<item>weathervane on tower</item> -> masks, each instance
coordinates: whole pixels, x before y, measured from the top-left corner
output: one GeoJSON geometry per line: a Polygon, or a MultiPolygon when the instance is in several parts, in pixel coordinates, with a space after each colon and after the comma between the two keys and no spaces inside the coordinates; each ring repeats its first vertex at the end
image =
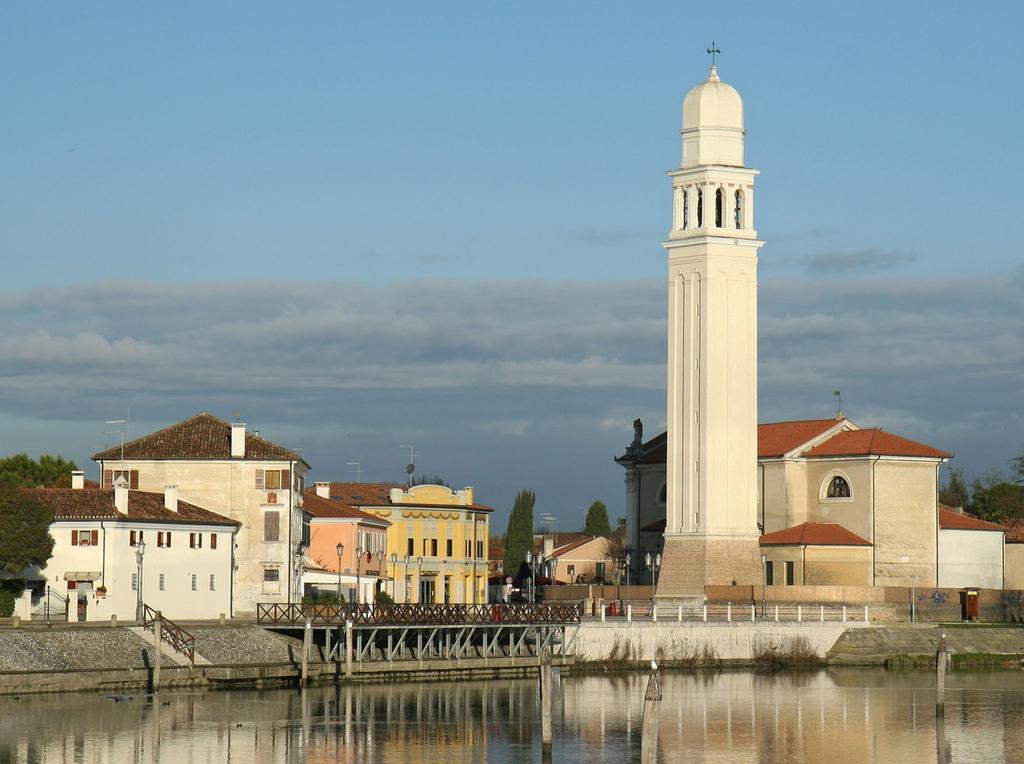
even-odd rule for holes
{"type": "Polygon", "coordinates": [[[721,50],[717,48],[714,40],[713,40],[710,47],[706,49],[707,54],[712,55],[712,66],[715,66],[715,54],[721,54],[721,50]]]}

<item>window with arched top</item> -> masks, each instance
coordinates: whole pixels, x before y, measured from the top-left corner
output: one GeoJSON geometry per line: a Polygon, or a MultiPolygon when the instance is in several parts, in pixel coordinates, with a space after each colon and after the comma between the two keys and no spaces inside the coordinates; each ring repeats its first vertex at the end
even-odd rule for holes
{"type": "Polygon", "coordinates": [[[735,228],[740,230],[743,226],[743,196],[741,190],[736,190],[734,196],[735,200],[734,213],[735,228]]]}
{"type": "Polygon", "coordinates": [[[699,228],[703,227],[703,208],[704,206],[703,193],[702,189],[697,189],[697,227],[699,228]]]}
{"type": "Polygon", "coordinates": [[[682,196],[682,218],[683,222],[682,227],[685,229],[689,228],[689,191],[684,190],[682,196]]]}
{"type": "Polygon", "coordinates": [[[846,478],[836,475],[830,480],[826,492],[826,498],[851,498],[851,491],[849,483],[846,478]]]}
{"type": "Polygon", "coordinates": [[[724,195],[722,189],[720,188],[716,190],[715,203],[715,227],[719,228],[723,227],[724,209],[724,195]]]}

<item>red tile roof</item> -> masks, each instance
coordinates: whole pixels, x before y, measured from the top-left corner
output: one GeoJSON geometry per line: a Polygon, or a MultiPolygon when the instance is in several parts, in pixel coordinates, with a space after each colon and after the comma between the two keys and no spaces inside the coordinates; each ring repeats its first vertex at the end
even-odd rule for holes
{"type": "Polygon", "coordinates": [[[1006,532],[1008,528],[958,512],[948,507],[939,505],[939,523],[941,529],[958,530],[977,530],[1006,532]]]}
{"type": "Polygon", "coordinates": [[[1024,543],[1024,518],[1014,518],[1014,519],[1006,521],[1005,526],[1007,532],[1005,539],[1005,543],[1024,543]]]}
{"type": "Polygon", "coordinates": [[[802,455],[808,458],[821,458],[845,456],[863,456],[874,455],[919,457],[949,459],[953,454],[886,432],[879,428],[840,432],[802,455]]]}
{"type": "Polygon", "coordinates": [[[391,523],[385,519],[360,510],[341,502],[321,497],[314,493],[306,492],[303,497],[303,509],[315,518],[350,519],[389,526],[391,523]]]}
{"type": "MultiPolygon", "coordinates": [[[[231,424],[207,413],[202,413],[124,444],[123,453],[125,459],[150,460],[231,460],[231,424]]],[[[294,461],[309,466],[301,456],[286,448],[247,432],[245,440],[245,460],[294,461]]],[[[94,460],[121,460],[122,449],[120,445],[93,455],[94,460]]]]}
{"type": "MultiPolygon", "coordinates": [[[[404,502],[400,504],[392,504],[389,491],[393,488],[406,488],[405,484],[391,483],[369,483],[331,482],[329,491],[331,500],[338,501],[355,507],[364,506],[392,506],[434,508],[467,509],[484,512],[492,512],[493,508],[483,504],[461,505],[433,504],[414,502],[404,502]]],[[[316,487],[306,488],[305,495],[316,495],[316,487]]]]}
{"type": "Polygon", "coordinates": [[[758,424],[758,458],[780,457],[810,440],[823,434],[836,425],[840,421],[834,418],[811,420],[798,420],[758,424]]]}
{"type": "Polygon", "coordinates": [[[114,490],[61,488],[63,489],[25,489],[28,494],[51,509],[58,520],[93,519],[170,523],[239,526],[239,522],[179,499],[177,512],[164,508],[164,494],[132,490],[128,493],[128,515],[123,515],[114,507],[114,490]]]}
{"type": "Polygon", "coordinates": [[[583,535],[568,541],[553,550],[552,556],[559,557],[575,550],[597,539],[599,537],[594,537],[583,535]]]}
{"type": "MultiPolygon", "coordinates": [[[[838,423],[836,419],[822,419],[818,420],[801,420],[759,424],[758,429],[758,458],[768,458],[779,457],[827,431],[838,423]]],[[[619,461],[625,462],[634,461],[639,464],[665,464],[667,457],[667,432],[661,434],[644,443],[637,458],[631,459],[627,456],[619,457],[619,461]]]]}
{"type": "Polygon", "coordinates": [[[761,546],[825,545],[832,546],[871,546],[870,542],[837,523],[803,523],[798,525],[762,535],[759,541],[761,546]]]}

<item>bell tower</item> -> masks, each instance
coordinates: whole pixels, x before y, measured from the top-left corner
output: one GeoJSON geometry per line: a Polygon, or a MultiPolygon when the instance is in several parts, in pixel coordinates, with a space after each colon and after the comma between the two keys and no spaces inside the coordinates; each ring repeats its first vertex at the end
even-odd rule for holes
{"type": "Polygon", "coordinates": [[[720,80],[716,66],[712,65],[707,79],[690,90],[683,103],[681,167],[668,173],[672,186],[672,226],[664,245],[668,258],[668,334],[666,522],[663,562],[657,593],[659,597],[696,602],[702,601],[705,584],[753,584],[761,581],[757,518],[757,253],[762,244],[754,228],[754,184],[758,171],[744,165],[744,116],[742,100],[736,90],[720,80]]]}

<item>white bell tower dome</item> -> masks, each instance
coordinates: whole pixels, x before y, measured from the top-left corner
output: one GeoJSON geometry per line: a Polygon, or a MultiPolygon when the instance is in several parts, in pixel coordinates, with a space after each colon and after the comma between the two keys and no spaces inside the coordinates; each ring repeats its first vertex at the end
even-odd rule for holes
{"type": "Polygon", "coordinates": [[[683,150],[682,168],[687,168],[699,165],[722,165],[742,167],[744,163],[744,119],[742,99],[734,88],[720,80],[717,67],[713,65],[707,79],[690,90],[684,100],[682,124],[683,150]]]}

